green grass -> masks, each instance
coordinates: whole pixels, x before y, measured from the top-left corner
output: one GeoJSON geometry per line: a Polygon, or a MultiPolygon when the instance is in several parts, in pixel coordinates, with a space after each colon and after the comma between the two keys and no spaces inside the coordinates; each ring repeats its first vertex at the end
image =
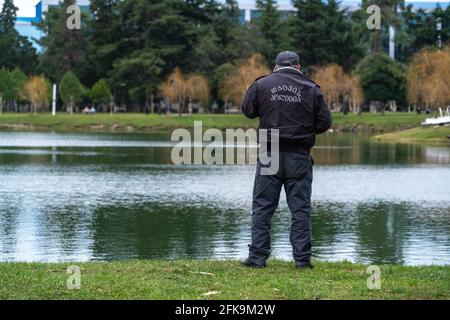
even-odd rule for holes
{"type": "Polygon", "coordinates": [[[374,139],[378,141],[387,142],[412,143],[443,143],[450,142],[448,138],[450,135],[450,126],[436,127],[438,128],[430,127],[423,127],[415,128],[398,132],[388,133],[380,135],[375,136],[374,139]]]}
{"type": "Polygon", "coordinates": [[[316,262],[314,270],[297,271],[291,262],[271,260],[267,269],[247,269],[239,266],[238,261],[136,261],[103,263],[99,262],[92,263],[52,264],[0,263],[0,299],[166,299],[450,299],[450,266],[413,267],[388,265],[381,266],[381,290],[371,290],[367,289],[367,266],[345,262],[338,263],[316,262]],[[81,289],[68,291],[66,282],[69,276],[66,272],[68,265],[78,265],[81,269],[81,289]]]}
{"type": "Polygon", "coordinates": [[[116,131],[120,132],[127,131],[154,131],[171,130],[177,128],[192,128],[195,121],[202,121],[205,128],[215,127],[221,129],[230,128],[248,128],[257,126],[257,122],[247,119],[243,116],[239,115],[206,115],[180,116],[174,115],[166,116],[160,115],[128,114],[121,113],[112,115],[108,114],[84,115],[78,114],[71,116],[67,114],[59,114],[53,118],[50,114],[39,114],[35,115],[25,114],[4,114],[0,116],[0,129],[20,129],[41,130],[70,131],[96,131],[103,132],[116,131]]]}
{"type": "MultiPolygon", "coordinates": [[[[241,115],[203,115],[181,116],[173,115],[169,116],[157,115],[146,116],[142,114],[117,114],[111,115],[107,114],[85,115],[77,114],[73,116],[61,113],[54,117],[49,114],[39,114],[35,115],[27,114],[3,113],[0,117],[0,130],[65,131],[116,132],[125,132],[129,131],[138,132],[147,132],[171,130],[177,128],[193,128],[193,121],[202,121],[205,129],[213,127],[218,129],[235,128],[256,128],[259,120],[250,120],[241,115]]],[[[332,127],[336,130],[367,130],[379,132],[385,132],[417,127],[426,116],[413,113],[388,113],[384,115],[364,113],[363,115],[350,114],[346,116],[342,114],[333,114],[334,122],[332,127]]]]}

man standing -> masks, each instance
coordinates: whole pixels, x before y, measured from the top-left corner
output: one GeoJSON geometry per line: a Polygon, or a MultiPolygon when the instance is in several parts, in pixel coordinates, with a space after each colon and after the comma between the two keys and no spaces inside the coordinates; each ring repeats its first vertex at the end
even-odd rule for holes
{"type": "Polygon", "coordinates": [[[328,106],[319,86],[304,76],[300,69],[299,58],[297,54],[288,50],[277,55],[275,71],[270,75],[259,78],[249,87],[242,105],[242,110],[245,115],[252,119],[259,117],[260,121],[260,129],[277,129],[279,134],[279,169],[275,175],[263,175],[260,169],[264,166],[259,160],[258,163],[253,194],[252,223],[252,242],[249,248],[249,258],[240,263],[244,266],[260,268],[266,267],[266,261],[270,255],[270,237],[272,217],[278,205],[281,190],[284,184],[288,205],[292,214],[292,221],[290,239],[293,249],[293,255],[298,269],[312,268],[311,259],[311,198],[314,162],[309,153],[315,144],[316,135],[326,132],[331,126],[332,121],[328,106]]]}

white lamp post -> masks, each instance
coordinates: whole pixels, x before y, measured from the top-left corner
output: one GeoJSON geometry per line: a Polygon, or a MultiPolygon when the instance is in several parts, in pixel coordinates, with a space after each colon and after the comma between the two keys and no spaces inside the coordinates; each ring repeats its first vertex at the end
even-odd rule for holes
{"type": "Polygon", "coordinates": [[[55,116],[56,114],[56,100],[57,88],[56,84],[53,84],[53,88],[52,103],[52,116],[55,116]]]}

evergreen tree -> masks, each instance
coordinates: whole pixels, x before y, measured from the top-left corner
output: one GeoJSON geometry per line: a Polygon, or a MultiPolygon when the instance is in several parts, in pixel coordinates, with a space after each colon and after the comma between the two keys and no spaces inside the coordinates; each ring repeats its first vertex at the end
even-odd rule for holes
{"type": "Polygon", "coordinates": [[[348,69],[362,56],[362,50],[354,36],[351,23],[349,19],[347,11],[339,8],[339,4],[336,0],[331,0],[325,3],[320,0],[294,0],[293,4],[297,10],[296,14],[290,18],[291,31],[290,34],[293,41],[294,48],[299,52],[302,64],[309,66],[316,65],[322,65],[330,63],[337,63],[348,69]]]}
{"type": "Polygon", "coordinates": [[[444,10],[438,5],[432,12],[426,11],[422,9],[414,10],[412,5],[408,5],[401,13],[402,22],[401,27],[401,31],[398,38],[399,50],[399,58],[404,61],[408,61],[416,53],[425,47],[436,47],[440,44],[442,47],[450,41],[450,7],[444,10]],[[438,23],[441,27],[441,30],[438,30],[438,23]]]}
{"type": "Polygon", "coordinates": [[[90,5],[90,9],[93,15],[93,18],[90,25],[91,25],[92,32],[89,41],[89,54],[92,58],[95,65],[97,78],[105,78],[108,74],[118,53],[114,44],[117,43],[120,32],[118,24],[117,1],[113,0],[91,0],[90,5]]]}
{"type": "Polygon", "coordinates": [[[228,60],[226,61],[242,60],[250,58],[253,54],[258,53],[266,53],[272,50],[271,44],[267,42],[262,34],[260,29],[254,24],[250,23],[251,24],[239,25],[231,30],[231,38],[226,49],[228,60]]]}
{"type": "Polygon", "coordinates": [[[217,40],[215,32],[206,26],[211,24],[218,10],[218,6],[215,1],[197,0],[188,1],[176,0],[170,1],[142,0],[125,0],[117,4],[116,10],[118,14],[117,31],[118,36],[114,43],[107,45],[106,50],[113,48],[114,54],[113,67],[109,75],[110,82],[123,84],[126,92],[133,101],[148,104],[149,99],[157,92],[159,85],[172,70],[179,66],[184,69],[208,72],[220,59],[217,55],[215,44],[217,40]],[[199,42],[206,40],[202,47],[208,51],[199,53],[199,42]]]}
{"type": "Polygon", "coordinates": [[[133,101],[147,104],[150,96],[155,93],[163,78],[163,71],[169,72],[169,66],[174,67],[178,62],[183,46],[179,44],[182,34],[181,30],[185,30],[185,21],[179,14],[180,7],[175,5],[180,1],[173,2],[150,0],[126,0],[117,4],[120,37],[111,46],[115,48],[116,52],[113,68],[109,73],[109,78],[115,90],[119,86],[126,91],[118,93],[122,95],[126,93],[133,101]]]}
{"type": "Polygon", "coordinates": [[[406,25],[407,34],[409,35],[409,45],[411,53],[417,52],[422,48],[426,46],[435,45],[437,40],[436,23],[433,15],[426,12],[422,9],[420,9],[416,12],[413,12],[411,6],[409,6],[409,12],[407,12],[410,19],[406,25]]]}
{"type": "Polygon", "coordinates": [[[204,25],[198,32],[196,43],[193,47],[193,51],[192,58],[190,65],[190,69],[207,74],[211,72],[217,65],[222,59],[223,54],[224,50],[220,46],[220,40],[216,33],[211,25],[204,25]]]}
{"type": "Polygon", "coordinates": [[[449,44],[450,42],[450,6],[447,6],[447,7],[442,13],[440,16],[440,21],[442,25],[441,36],[441,37],[443,44],[449,44]]]}
{"type": "Polygon", "coordinates": [[[67,8],[75,3],[75,0],[63,0],[59,6],[51,7],[45,15],[43,21],[38,24],[39,28],[47,34],[40,39],[39,43],[42,47],[44,52],[41,58],[40,67],[50,80],[58,82],[66,72],[71,71],[75,72],[81,79],[87,73],[85,68],[89,64],[86,58],[87,42],[86,38],[87,26],[83,22],[87,18],[82,15],[82,23],[81,30],[76,29],[70,30],[67,26],[67,8]]]}
{"type": "Polygon", "coordinates": [[[288,49],[289,45],[288,30],[288,26],[286,22],[281,20],[281,16],[278,10],[277,2],[273,0],[257,0],[256,3],[257,8],[262,12],[260,17],[256,19],[256,24],[259,28],[269,48],[269,52],[262,52],[265,56],[267,60],[272,62],[277,53],[288,49]]]}
{"type": "Polygon", "coordinates": [[[8,69],[12,69],[19,67],[28,74],[34,72],[37,65],[37,54],[30,41],[25,37],[20,35],[15,28],[15,25],[17,9],[11,0],[6,0],[3,5],[0,15],[0,66],[8,69]]]}
{"type": "MultiPolygon", "coordinates": [[[[235,27],[239,26],[240,12],[237,1],[235,0],[226,0],[221,6],[218,14],[212,22],[215,31],[220,40],[219,43],[221,46],[223,48],[227,46],[231,39],[231,32],[235,27]]],[[[222,62],[225,63],[225,61],[222,62]]]]}
{"type": "Polygon", "coordinates": [[[18,35],[20,34],[14,29],[11,29],[3,33],[0,33],[0,67],[11,69],[18,67],[28,74],[31,74],[35,72],[38,62],[38,57],[35,49],[27,37],[18,35]]]}
{"type": "Polygon", "coordinates": [[[14,28],[17,14],[18,8],[14,5],[13,0],[5,0],[1,11],[0,14],[0,32],[5,32],[9,30],[14,28]]]}

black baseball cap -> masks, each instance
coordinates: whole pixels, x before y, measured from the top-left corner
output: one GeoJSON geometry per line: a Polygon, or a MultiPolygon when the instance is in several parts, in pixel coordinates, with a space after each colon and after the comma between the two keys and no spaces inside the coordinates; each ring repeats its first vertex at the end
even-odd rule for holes
{"type": "Polygon", "coordinates": [[[284,51],[280,53],[279,53],[276,58],[276,65],[281,66],[292,66],[299,65],[299,57],[295,52],[289,51],[284,51]]]}

